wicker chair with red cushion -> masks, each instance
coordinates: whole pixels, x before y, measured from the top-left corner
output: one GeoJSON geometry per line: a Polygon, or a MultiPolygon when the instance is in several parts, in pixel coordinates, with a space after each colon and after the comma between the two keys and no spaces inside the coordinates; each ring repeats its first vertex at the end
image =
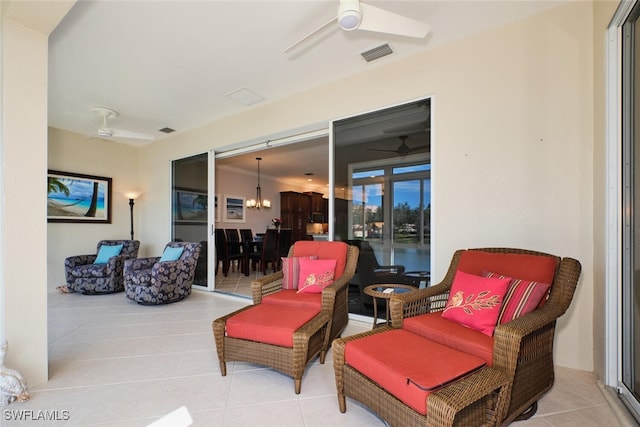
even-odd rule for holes
{"type": "Polygon", "coordinates": [[[340,410],[346,412],[346,397],[359,401],[369,407],[392,425],[506,425],[515,420],[528,418],[535,413],[538,399],[552,387],[554,379],[553,362],[553,344],[556,320],[569,308],[582,268],[577,260],[529,250],[502,248],[485,248],[456,251],[444,279],[436,285],[390,298],[391,326],[333,341],[333,357],[340,410]]]}
{"type": "Polygon", "coordinates": [[[263,277],[251,283],[253,304],[212,321],[212,326],[222,375],[226,376],[226,361],[243,361],[271,367],[294,378],[295,392],[300,393],[302,376],[308,363],[319,354],[320,363],[324,363],[326,352],[332,340],[341,334],[348,322],[348,306],[347,297],[348,283],[355,271],[358,255],[358,249],[343,242],[298,241],[290,249],[287,263],[290,267],[263,277]],[[293,273],[298,274],[305,271],[305,277],[290,277],[293,273]],[[316,272],[312,272],[314,264],[321,268],[316,272]],[[330,263],[331,272],[326,271],[330,263]]]}

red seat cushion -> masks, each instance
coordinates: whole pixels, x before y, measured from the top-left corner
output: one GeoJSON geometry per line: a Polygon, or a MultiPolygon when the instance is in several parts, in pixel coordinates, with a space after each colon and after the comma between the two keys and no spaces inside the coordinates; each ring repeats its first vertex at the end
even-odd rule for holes
{"type": "Polygon", "coordinates": [[[264,304],[274,304],[289,307],[305,308],[317,310],[318,313],[321,310],[322,302],[322,295],[318,293],[314,294],[308,293],[299,293],[295,290],[282,290],[280,291],[263,297],[262,302],[264,304]]]}
{"type": "Polygon", "coordinates": [[[345,269],[348,250],[348,246],[345,242],[330,241],[332,242],[322,241],[297,241],[294,245],[294,249],[293,256],[297,257],[317,255],[319,259],[333,259],[337,260],[334,277],[337,278],[341,277],[345,269]]]}
{"type": "Polygon", "coordinates": [[[293,347],[293,333],[321,311],[307,308],[285,307],[274,304],[258,304],[227,319],[226,326],[227,336],[276,345],[289,348],[293,347]]]}
{"type": "Polygon", "coordinates": [[[493,358],[493,350],[494,338],[486,335],[480,332],[466,327],[458,323],[442,318],[440,312],[426,314],[412,317],[403,320],[403,329],[446,346],[453,348],[466,353],[472,354],[484,360],[488,366],[492,366],[493,358]]]}
{"type": "Polygon", "coordinates": [[[437,343],[402,329],[397,329],[364,337],[347,343],[345,349],[345,362],[376,383],[403,402],[425,416],[427,409],[426,405],[427,397],[430,393],[485,366],[484,360],[437,343]]]}
{"type": "Polygon", "coordinates": [[[543,283],[552,283],[557,265],[557,259],[554,257],[538,255],[486,252],[478,250],[467,250],[462,253],[457,268],[459,270],[471,274],[478,275],[482,275],[484,271],[488,271],[511,277],[543,283]]]}

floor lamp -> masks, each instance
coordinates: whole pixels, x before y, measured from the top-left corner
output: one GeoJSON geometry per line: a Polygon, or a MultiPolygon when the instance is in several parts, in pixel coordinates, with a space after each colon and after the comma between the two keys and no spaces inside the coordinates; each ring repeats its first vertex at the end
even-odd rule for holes
{"type": "Polygon", "coordinates": [[[136,192],[129,192],[124,195],[129,199],[130,213],[130,222],[131,228],[130,232],[131,236],[131,240],[134,240],[134,223],[133,216],[134,202],[140,195],[140,193],[136,192]]]}

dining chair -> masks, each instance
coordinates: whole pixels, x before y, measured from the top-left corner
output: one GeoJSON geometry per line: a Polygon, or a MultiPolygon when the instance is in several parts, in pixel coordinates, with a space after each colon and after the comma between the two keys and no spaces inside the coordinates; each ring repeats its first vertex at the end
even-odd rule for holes
{"type": "MultiPolygon", "coordinates": [[[[226,236],[225,230],[221,229],[215,229],[216,255],[217,264],[218,263],[222,262],[222,271],[225,277],[227,277],[231,262],[237,260],[242,263],[244,256],[245,255],[240,252],[232,254],[229,251],[229,247],[228,242],[226,236]]],[[[245,275],[249,275],[247,271],[245,271],[245,275]]]]}
{"type": "MultiPolygon", "coordinates": [[[[225,229],[225,235],[226,235],[229,254],[230,256],[235,257],[235,255],[242,253],[242,247],[240,239],[240,235],[237,229],[230,229],[229,228],[225,229]]],[[[242,267],[242,258],[238,258],[238,262],[242,267]]]]}
{"type": "Polygon", "coordinates": [[[248,254],[248,257],[252,265],[259,264],[259,268],[265,276],[268,263],[270,263],[274,272],[277,270],[278,250],[278,230],[274,229],[267,229],[261,245],[257,246],[253,251],[248,254]]]}
{"type": "Polygon", "coordinates": [[[241,242],[245,243],[252,242],[253,240],[253,233],[251,229],[241,229],[239,230],[240,234],[241,242]]]}
{"type": "Polygon", "coordinates": [[[281,228],[279,232],[278,239],[278,246],[277,253],[278,251],[277,260],[277,269],[280,270],[282,265],[281,257],[287,257],[290,248],[292,244],[292,238],[293,230],[289,228],[281,228]]]}

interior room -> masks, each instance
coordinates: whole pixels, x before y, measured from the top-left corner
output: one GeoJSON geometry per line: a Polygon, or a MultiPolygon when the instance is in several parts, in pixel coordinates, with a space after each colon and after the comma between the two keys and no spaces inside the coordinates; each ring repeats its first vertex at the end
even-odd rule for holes
{"type": "MultiPolygon", "coordinates": [[[[369,241],[379,264],[404,266],[416,288],[433,286],[445,276],[455,250],[487,247],[520,248],[578,259],[583,268],[570,308],[557,320],[553,344],[554,386],[541,400],[536,415],[515,425],[634,425],[640,412],[633,326],[634,229],[628,215],[634,212],[633,175],[622,160],[634,152],[625,138],[634,134],[621,123],[634,123],[623,106],[632,105],[625,91],[634,74],[623,72],[624,35],[639,16],[634,1],[364,2],[430,25],[423,37],[339,29],[334,18],[339,1],[287,2],[78,2],[71,0],[33,2],[2,1],[2,102],[0,238],[0,338],[9,342],[4,364],[24,374],[32,399],[8,405],[10,410],[59,411],[51,425],[148,425],[184,404],[198,425],[382,425],[384,420],[366,407],[348,399],[346,414],[338,411],[331,350],[325,363],[310,362],[300,395],[294,394],[290,378],[258,365],[234,362],[222,377],[210,326],[213,319],[250,304],[250,282],[265,275],[248,263],[248,277],[236,261],[225,276],[216,256],[216,229],[250,229],[254,237],[271,229],[288,229],[282,196],[294,194],[323,206],[295,218],[300,240],[369,241]],[[58,291],[65,283],[65,258],[94,252],[102,239],[139,239],[139,257],[160,256],[168,242],[179,240],[206,242],[193,292],[181,302],[151,307],[135,304],[120,293],[93,296],[58,291]],[[41,183],[53,171],[105,179],[111,194],[103,221],[65,222],[43,217],[49,199],[41,183]],[[419,185],[418,217],[398,222],[397,192],[385,170],[427,164],[429,168],[410,172],[419,185]],[[418,121],[381,126],[382,116],[409,106],[429,109],[418,121]],[[363,52],[391,49],[391,54],[367,61],[363,52]],[[146,393],[157,393],[157,399],[131,405],[146,393]],[[366,188],[374,188],[375,202],[366,200],[366,188]],[[246,204],[253,199],[263,202],[261,209],[246,204]],[[382,169],[379,177],[364,174],[382,169]]],[[[345,336],[371,330],[371,312],[351,310],[345,336]]],[[[354,281],[348,301],[363,293],[354,281]]],[[[33,425],[29,421],[6,420],[9,425],[33,425]]]]}

